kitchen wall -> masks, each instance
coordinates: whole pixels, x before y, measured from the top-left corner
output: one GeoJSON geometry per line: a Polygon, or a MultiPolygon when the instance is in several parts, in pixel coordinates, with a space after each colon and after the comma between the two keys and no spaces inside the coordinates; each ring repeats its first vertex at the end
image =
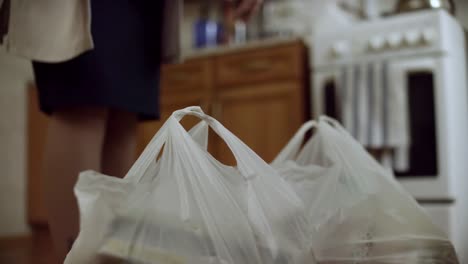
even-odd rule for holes
{"type": "Polygon", "coordinates": [[[183,52],[187,52],[191,50],[192,50],[193,44],[193,39],[192,34],[193,30],[193,26],[198,17],[199,13],[199,6],[196,2],[190,1],[191,2],[186,2],[184,6],[184,17],[181,26],[181,47],[183,52]]]}
{"type": "MultiPolygon", "coordinates": [[[[192,46],[192,30],[194,21],[198,18],[198,2],[193,0],[189,1],[185,0],[184,20],[182,24],[182,46],[184,50],[189,50],[192,46]]],[[[464,0],[454,0],[456,4],[457,10],[457,19],[463,24],[465,28],[468,28],[468,1],[464,0]]],[[[376,6],[380,13],[388,13],[392,11],[396,7],[397,0],[369,0],[377,2],[376,6]]],[[[357,4],[358,0],[341,0],[350,3],[357,4]]]]}
{"type": "Polygon", "coordinates": [[[27,81],[32,79],[32,74],[30,64],[26,61],[7,55],[2,47],[0,47],[0,159],[0,237],[23,235],[28,232],[28,227],[26,221],[26,185],[26,130],[26,98],[25,89],[27,81]]]}

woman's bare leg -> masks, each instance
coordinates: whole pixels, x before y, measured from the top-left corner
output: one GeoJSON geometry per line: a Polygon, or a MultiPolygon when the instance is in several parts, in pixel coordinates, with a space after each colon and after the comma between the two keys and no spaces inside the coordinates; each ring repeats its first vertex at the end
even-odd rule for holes
{"type": "Polygon", "coordinates": [[[78,233],[79,227],[79,213],[73,191],[79,172],[89,169],[99,171],[101,167],[101,157],[108,116],[108,110],[103,108],[74,108],[54,112],[50,119],[44,159],[45,197],[48,214],[49,224],[59,263],[62,263],[69,249],[71,243],[78,233]]]}
{"type": "Polygon", "coordinates": [[[138,122],[137,115],[132,113],[115,110],[111,110],[109,113],[107,128],[104,144],[102,158],[102,170],[104,174],[113,176],[122,177],[126,174],[136,159],[137,131],[137,126],[138,122]]]}

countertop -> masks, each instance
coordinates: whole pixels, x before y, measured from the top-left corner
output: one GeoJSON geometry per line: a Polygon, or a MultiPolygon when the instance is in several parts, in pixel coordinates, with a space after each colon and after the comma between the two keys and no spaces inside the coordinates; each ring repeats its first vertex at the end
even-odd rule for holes
{"type": "Polygon", "coordinates": [[[255,49],[263,47],[269,47],[299,41],[306,42],[300,37],[297,36],[293,37],[278,37],[267,39],[252,41],[244,43],[238,44],[233,44],[207,48],[188,51],[189,52],[183,52],[182,56],[184,60],[189,59],[195,59],[205,57],[215,56],[240,51],[255,49]]]}

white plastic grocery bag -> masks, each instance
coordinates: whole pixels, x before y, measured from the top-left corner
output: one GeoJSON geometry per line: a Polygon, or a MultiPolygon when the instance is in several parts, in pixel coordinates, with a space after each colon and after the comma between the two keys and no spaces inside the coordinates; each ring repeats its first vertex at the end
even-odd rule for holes
{"type": "Polygon", "coordinates": [[[317,263],[458,263],[454,248],[445,234],[436,227],[418,204],[399,184],[390,173],[378,164],[366,151],[337,121],[326,117],[321,117],[318,122],[310,121],[301,128],[277,157],[272,164],[293,187],[306,204],[308,216],[314,230],[312,247],[317,263]],[[303,145],[305,133],[314,127],[314,136],[303,145]]]}
{"type": "MultiPolygon", "coordinates": [[[[64,263],[99,263],[99,258],[96,253],[98,248],[102,244],[107,232],[109,226],[115,217],[117,212],[117,208],[128,199],[129,194],[135,190],[137,182],[130,179],[121,179],[104,175],[93,171],[85,171],[80,174],[79,179],[75,187],[75,194],[78,201],[80,213],[80,233],[73,246],[64,263]]],[[[206,122],[200,122],[189,131],[193,138],[203,147],[207,147],[208,128],[206,122]]]]}
{"type": "Polygon", "coordinates": [[[241,264],[267,264],[274,263],[297,264],[314,263],[310,251],[310,227],[301,201],[275,170],[262,160],[251,150],[218,122],[205,114],[196,106],[174,112],[152,140],[124,179],[117,179],[89,172],[81,174],[76,189],[81,215],[81,231],[65,263],[69,264],[90,263],[100,263],[102,255],[131,263],[156,263],[219,264],[224,263],[241,264]],[[236,158],[237,167],[229,167],[218,162],[206,150],[205,133],[192,135],[197,141],[188,134],[178,121],[186,115],[194,115],[200,118],[214,130],[227,144],[236,158]]]}

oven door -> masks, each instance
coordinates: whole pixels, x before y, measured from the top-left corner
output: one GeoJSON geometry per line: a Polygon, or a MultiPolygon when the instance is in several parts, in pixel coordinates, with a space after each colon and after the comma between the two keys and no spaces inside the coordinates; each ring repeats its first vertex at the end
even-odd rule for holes
{"type": "MultiPolygon", "coordinates": [[[[452,202],[454,196],[450,189],[447,161],[448,157],[446,138],[446,116],[445,93],[443,89],[448,89],[442,84],[446,83],[448,72],[443,71],[444,58],[424,56],[426,57],[401,58],[386,62],[387,86],[391,89],[402,89],[404,90],[393,94],[406,94],[405,99],[407,108],[410,132],[410,145],[407,170],[401,171],[395,171],[395,176],[414,197],[423,201],[452,202]]],[[[347,66],[337,66],[324,69],[316,70],[313,77],[312,98],[313,116],[317,117],[324,114],[332,117],[342,122],[342,107],[339,94],[339,87],[344,80],[342,72],[347,66]]]]}
{"type": "Polygon", "coordinates": [[[313,84],[311,93],[312,99],[312,117],[317,118],[321,115],[326,115],[341,121],[341,110],[338,89],[340,74],[339,69],[335,68],[331,68],[329,69],[322,69],[314,73],[311,83],[313,84]]]}
{"type": "Polygon", "coordinates": [[[421,200],[437,200],[450,202],[453,198],[449,189],[449,178],[446,159],[447,155],[444,132],[445,120],[444,89],[451,88],[443,86],[446,73],[442,70],[443,58],[435,58],[425,57],[391,61],[388,65],[389,82],[395,82],[390,86],[394,89],[403,89],[406,94],[409,119],[410,136],[409,165],[408,169],[404,171],[396,171],[395,176],[414,197],[421,200]]]}

